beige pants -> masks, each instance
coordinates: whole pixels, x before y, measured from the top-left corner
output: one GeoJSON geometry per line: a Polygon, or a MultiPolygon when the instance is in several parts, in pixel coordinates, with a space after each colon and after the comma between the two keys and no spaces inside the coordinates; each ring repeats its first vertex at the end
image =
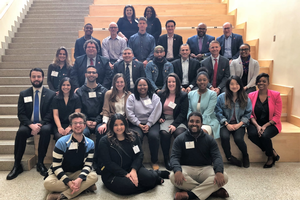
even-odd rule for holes
{"type": "MultiPolygon", "coordinates": [[[[67,186],[60,180],[58,180],[55,174],[53,174],[49,176],[45,179],[44,184],[45,189],[46,189],[51,192],[60,192],[62,193],[69,199],[73,198],[77,196],[82,192],[97,182],[98,178],[97,174],[94,172],[90,172],[86,178],[86,181],[82,181],[80,189],[76,192],[72,194],[70,193],[72,193],[71,189],[67,186]]],[[[77,179],[81,172],[81,170],[71,173],[67,172],[66,174],[69,178],[69,179],[73,180],[77,179]]]]}
{"type": "MultiPolygon", "coordinates": [[[[193,192],[199,199],[203,200],[208,198],[213,192],[217,191],[220,187],[219,188],[217,184],[214,184],[214,181],[215,173],[212,166],[201,167],[197,166],[181,166],[182,168],[182,172],[186,180],[187,181],[184,181],[182,185],[177,185],[175,182],[175,178],[174,173],[171,173],[170,178],[170,179],[174,186],[180,189],[193,192]]],[[[228,177],[226,173],[224,171],[224,175],[225,183],[229,182],[228,181],[228,177]]]]}

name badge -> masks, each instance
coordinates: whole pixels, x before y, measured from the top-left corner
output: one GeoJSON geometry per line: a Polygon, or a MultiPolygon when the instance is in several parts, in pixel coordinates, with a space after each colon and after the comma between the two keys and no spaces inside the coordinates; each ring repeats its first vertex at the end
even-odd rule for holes
{"type": "Polygon", "coordinates": [[[175,109],[176,105],[177,104],[173,102],[169,102],[168,106],[173,109],[175,109]]]}
{"type": "Polygon", "coordinates": [[[185,142],[186,149],[191,149],[195,148],[194,141],[189,141],[191,142],[185,142]]]}
{"type": "Polygon", "coordinates": [[[29,97],[24,97],[24,103],[27,103],[32,102],[32,96],[27,96],[29,97]]]}
{"type": "Polygon", "coordinates": [[[144,104],[147,105],[153,104],[152,103],[151,99],[146,99],[148,100],[144,100],[144,104]]]}
{"type": "Polygon", "coordinates": [[[137,146],[139,145],[135,145],[134,147],[133,145],[133,150],[135,154],[139,153],[140,151],[139,147],[137,146]]]}
{"type": "Polygon", "coordinates": [[[96,98],[96,92],[89,92],[89,98],[96,98]]]}
{"type": "Polygon", "coordinates": [[[77,150],[78,148],[78,143],[76,142],[72,142],[69,148],[69,150],[77,150]]]}
{"type": "Polygon", "coordinates": [[[51,76],[56,77],[58,76],[58,72],[56,71],[52,71],[51,74],[51,76]]]}

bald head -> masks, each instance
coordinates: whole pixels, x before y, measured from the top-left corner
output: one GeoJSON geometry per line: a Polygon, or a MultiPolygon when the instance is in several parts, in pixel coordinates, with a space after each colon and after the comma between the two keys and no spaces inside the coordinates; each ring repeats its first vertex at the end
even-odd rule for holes
{"type": "Polygon", "coordinates": [[[206,34],[207,28],[206,24],[202,23],[199,23],[197,29],[197,33],[199,37],[202,37],[206,34]]]}
{"type": "Polygon", "coordinates": [[[118,26],[115,22],[111,22],[109,25],[109,32],[111,33],[111,37],[114,38],[117,36],[118,28],[118,26]]]}
{"type": "Polygon", "coordinates": [[[232,33],[232,25],[228,22],[227,22],[223,24],[223,32],[226,38],[228,38],[232,33]]]}

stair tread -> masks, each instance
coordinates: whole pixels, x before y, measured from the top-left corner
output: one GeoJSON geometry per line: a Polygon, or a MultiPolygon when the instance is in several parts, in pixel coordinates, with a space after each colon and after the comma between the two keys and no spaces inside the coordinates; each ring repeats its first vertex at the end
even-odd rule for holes
{"type": "Polygon", "coordinates": [[[0,127],[0,132],[3,131],[1,132],[6,131],[17,131],[18,129],[18,127],[0,127]]]}
{"type": "MultiPolygon", "coordinates": [[[[14,154],[0,154],[0,161],[14,161],[14,154]]],[[[36,155],[32,155],[24,154],[22,158],[22,160],[28,160],[34,157],[36,155]]]]}

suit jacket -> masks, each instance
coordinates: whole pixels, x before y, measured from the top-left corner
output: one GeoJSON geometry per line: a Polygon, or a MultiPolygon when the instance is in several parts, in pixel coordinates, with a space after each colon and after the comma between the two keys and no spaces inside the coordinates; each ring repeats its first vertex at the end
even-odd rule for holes
{"type": "MultiPolygon", "coordinates": [[[[196,81],[197,71],[200,67],[200,63],[197,60],[189,58],[189,68],[188,73],[189,85],[193,85],[195,88],[196,84],[196,81]]],[[[174,73],[176,73],[179,77],[181,82],[182,82],[183,76],[182,67],[181,58],[173,61],[172,64],[174,68],[174,73]]]]}
{"type": "MultiPolygon", "coordinates": [[[[133,66],[132,71],[132,79],[134,83],[135,83],[138,78],[142,77],[146,77],[146,76],[144,68],[143,63],[142,63],[138,61],[133,60],[132,63],[133,66]]],[[[118,73],[122,73],[124,76],[124,77],[126,76],[125,69],[125,65],[123,59],[122,61],[115,63],[114,66],[113,72],[113,76],[118,73]]]]}
{"type": "MultiPolygon", "coordinates": [[[[232,59],[237,59],[239,56],[239,49],[242,44],[243,44],[243,40],[241,35],[232,33],[232,40],[231,47],[232,59]]],[[[219,37],[218,36],[217,40],[220,44],[221,47],[220,54],[221,55],[223,56],[225,51],[225,36],[223,35],[219,37]]]]}
{"type": "Polygon", "coordinates": [[[189,44],[191,51],[191,53],[194,53],[196,55],[201,54],[199,53],[204,54],[207,56],[211,55],[210,51],[209,50],[209,45],[212,40],[215,40],[215,37],[211,36],[206,34],[203,38],[203,43],[201,52],[199,52],[199,48],[198,35],[195,35],[189,38],[188,37],[187,44],[189,44]]]}
{"type": "MultiPolygon", "coordinates": [[[[173,53],[174,59],[176,59],[180,58],[179,54],[180,50],[180,46],[183,44],[182,37],[182,36],[175,34],[174,33],[173,42],[173,53]]],[[[165,51],[165,56],[167,55],[168,49],[168,35],[166,34],[163,35],[158,38],[158,45],[160,45],[164,47],[165,51]]]]}
{"type": "MultiPolygon", "coordinates": [[[[273,120],[275,123],[276,128],[277,128],[279,133],[280,133],[282,129],[281,118],[282,106],[282,102],[281,97],[279,92],[271,90],[268,90],[268,97],[269,115],[269,120],[273,120]]],[[[252,113],[250,118],[254,118],[253,117],[257,120],[257,117],[256,117],[254,112],[256,103],[258,96],[259,91],[254,91],[256,92],[251,92],[248,96],[252,103],[252,113]]]]}
{"type": "MultiPolygon", "coordinates": [[[[97,83],[99,83],[105,87],[105,88],[110,89],[112,78],[112,71],[110,67],[109,66],[109,60],[106,58],[99,55],[96,56],[95,66],[97,70],[98,74],[97,83]]],[[[74,65],[71,70],[71,74],[70,77],[73,81],[74,87],[77,88],[81,87],[85,82],[85,74],[87,66],[87,55],[82,55],[84,56],[77,57],[75,61],[74,65]]]]}
{"type": "MultiPolygon", "coordinates": [[[[82,37],[77,39],[75,43],[74,56],[75,59],[80,56],[85,55],[86,53],[83,47],[84,43],[87,41],[84,37],[84,36],[82,37]]],[[[102,55],[101,46],[100,40],[97,39],[93,37],[90,38],[94,40],[97,42],[97,43],[99,47],[98,53],[96,54],[101,55],[102,55]]]]}
{"type": "MultiPolygon", "coordinates": [[[[20,126],[21,125],[27,126],[33,123],[31,119],[33,111],[33,102],[34,100],[33,87],[32,87],[20,92],[18,103],[18,118],[20,122],[20,126]],[[24,98],[26,97],[31,97],[33,101],[25,103],[24,98]]],[[[55,93],[55,92],[43,87],[41,95],[40,110],[41,121],[39,122],[42,124],[51,123],[53,120],[51,105],[53,97],[54,99],[55,93]]]]}
{"type": "MultiPolygon", "coordinates": [[[[225,86],[225,84],[230,75],[229,62],[230,61],[226,58],[220,55],[219,58],[217,76],[217,87],[221,88],[219,89],[222,90],[225,86]]],[[[201,67],[206,67],[208,71],[209,79],[208,88],[210,88],[213,81],[213,76],[214,72],[212,63],[212,59],[211,56],[202,61],[201,63],[201,67]]]]}

